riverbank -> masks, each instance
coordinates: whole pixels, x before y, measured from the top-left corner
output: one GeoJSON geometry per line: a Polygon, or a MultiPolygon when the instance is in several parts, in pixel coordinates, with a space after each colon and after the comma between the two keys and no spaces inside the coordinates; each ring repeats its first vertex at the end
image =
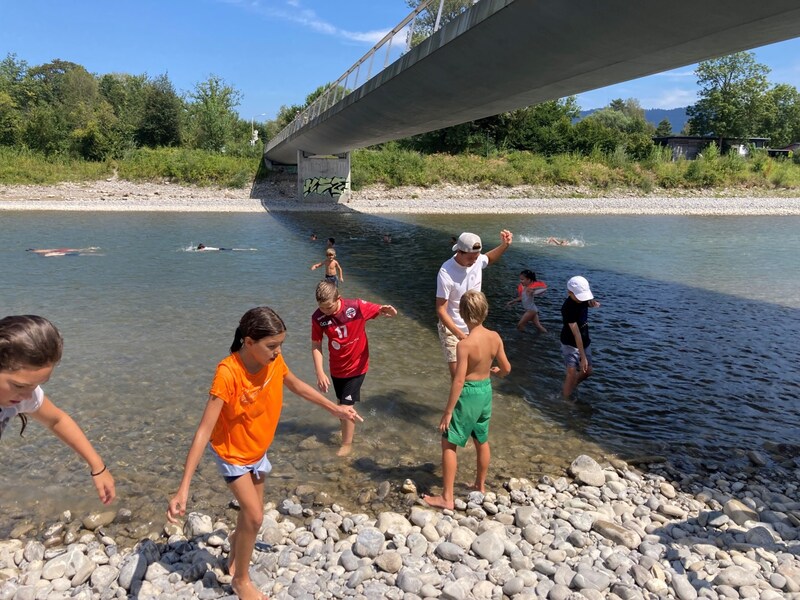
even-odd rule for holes
{"type": "Polygon", "coordinates": [[[599,194],[596,190],[574,186],[539,187],[535,186],[493,187],[443,185],[429,188],[405,187],[388,189],[374,186],[353,192],[348,200],[341,202],[299,201],[294,196],[294,179],[237,189],[204,188],[163,183],[135,183],[117,179],[85,183],[64,183],[53,186],[0,186],[0,210],[112,211],[223,212],[355,211],[372,214],[506,214],[534,213],[538,214],[713,215],[800,215],[800,193],[789,190],[734,189],[708,190],[675,190],[667,196],[662,193],[643,195],[638,191],[615,190],[599,194]]]}
{"type": "MultiPolygon", "coordinates": [[[[457,498],[455,510],[433,511],[420,501],[413,481],[395,482],[380,492],[403,495],[409,509],[396,512],[352,513],[324,500],[324,492],[302,485],[280,503],[267,505],[250,571],[257,586],[275,600],[291,598],[358,598],[484,600],[495,598],[569,600],[629,600],[651,598],[757,598],[761,600],[800,600],[800,503],[797,498],[800,464],[794,447],[765,452],[740,452],[722,465],[653,458],[628,463],[614,458],[602,466],[586,455],[575,458],[565,476],[510,480],[500,489],[457,498]]],[[[35,540],[18,531],[15,539],[0,542],[0,598],[111,598],[129,595],[139,598],[221,598],[231,593],[226,570],[232,524],[202,513],[190,513],[182,526],[166,524],[162,536],[153,534],[130,549],[119,548],[108,527],[129,521],[132,515],[122,510],[76,519],[66,515],[35,540]]]]}

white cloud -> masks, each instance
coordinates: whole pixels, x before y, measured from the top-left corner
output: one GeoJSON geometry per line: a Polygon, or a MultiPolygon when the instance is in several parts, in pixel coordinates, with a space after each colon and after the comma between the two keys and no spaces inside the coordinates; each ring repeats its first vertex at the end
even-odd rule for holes
{"type": "Polygon", "coordinates": [[[388,33],[388,29],[361,32],[342,29],[320,18],[312,9],[304,8],[299,0],[283,0],[283,7],[274,1],[266,0],[219,0],[219,1],[239,7],[267,18],[293,22],[319,33],[352,41],[367,43],[373,45],[379,41],[388,33]]]}
{"type": "Polygon", "coordinates": [[[683,71],[677,70],[673,70],[660,73],[653,75],[656,77],[661,77],[671,79],[679,79],[696,76],[694,70],[683,71]]]}
{"type": "Polygon", "coordinates": [[[640,99],[640,102],[643,107],[668,109],[691,105],[697,101],[696,89],[676,88],[671,89],[666,89],[660,92],[657,96],[645,97],[640,99]]]}

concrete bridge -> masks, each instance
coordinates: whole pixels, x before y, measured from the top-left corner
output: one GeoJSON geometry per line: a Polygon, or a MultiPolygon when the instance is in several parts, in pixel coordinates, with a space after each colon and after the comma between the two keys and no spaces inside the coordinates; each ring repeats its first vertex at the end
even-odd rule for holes
{"type": "Polygon", "coordinates": [[[691,64],[727,54],[796,37],[800,34],[800,1],[791,0],[671,0],[667,4],[637,0],[481,0],[391,64],[339,99],[334,92],[310,107],[267,144],[264,156],[272,163],[297,164],[301,190],[304,181],[326,179],[327,174],[340,183],[337,192],[349,190],[349,150],[438,129],[691,64]],[[333,163],[312,159],[314,155],[339,155],[333,163]]]}

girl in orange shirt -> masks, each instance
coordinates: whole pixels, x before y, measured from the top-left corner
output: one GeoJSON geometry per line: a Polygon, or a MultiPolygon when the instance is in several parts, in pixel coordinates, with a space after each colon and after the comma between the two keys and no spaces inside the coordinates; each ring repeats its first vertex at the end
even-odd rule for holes
{"type": "Polygon", "coordinates": [[[269,307],[257,307],[248,311],[241,319],[228,357],[219,363],[210,391],[209,399],[188,453],[179,489],[170,502],[167,514],[169,521],[175,523],[177,515],[185,515],[191,480],[208,443],[220,471],[240,506],[236,527],[230,538],[229,572],[232,577],[231,585],[235,594],[243,600],[261,600],[265,598],[249,578],[249,564],[263,516],[264,477],[271,469],[267,453],[280,417],[284,384],[293,393],[326,409],[338,419],[362,420],[353,407],[333,403],[312,387],[299,379],[288,369],[280,352],[286,336],[286,327],[280,317],[269,307]]]}

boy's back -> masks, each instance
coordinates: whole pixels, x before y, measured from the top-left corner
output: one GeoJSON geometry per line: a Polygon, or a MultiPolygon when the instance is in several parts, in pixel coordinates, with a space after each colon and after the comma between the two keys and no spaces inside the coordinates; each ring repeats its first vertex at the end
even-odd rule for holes
{"type": "MultiPolygon", "coordinates": [[[[457,361],[456,374],[463,373],[465,381],[477,381],[489,378],[495,358],[503,351],[503,343],[498,333],[479,325],[471,328],[469,336],[457,344],[457,361]],[[462,371],[464,361],[466,361],[466,369],[462,371]]],[[[504,368],[497,371],[503,375],[507,374],[504,368]]]]}

